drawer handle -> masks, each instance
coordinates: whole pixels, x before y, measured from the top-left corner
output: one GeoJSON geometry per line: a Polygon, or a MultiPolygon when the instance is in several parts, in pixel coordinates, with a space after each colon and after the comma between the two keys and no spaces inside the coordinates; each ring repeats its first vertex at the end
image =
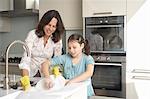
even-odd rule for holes
{"type": "Polygon", "coordinates": [[[132,76],[132,79],[136,79],[145,80],[150,80],[150,76],[132,76]]]}
{"type": "Polygon", "coordinates": [[[112,12],[100,12],[98,13],[93,13],[93,15],[97,15],[108,14],[112,14],[112,12]]]}
{"type": "Polygon", "coordinates": [[[138,69],[133,69],[132,73],[146,73],[150,74],[150,70],[138,69]]]}

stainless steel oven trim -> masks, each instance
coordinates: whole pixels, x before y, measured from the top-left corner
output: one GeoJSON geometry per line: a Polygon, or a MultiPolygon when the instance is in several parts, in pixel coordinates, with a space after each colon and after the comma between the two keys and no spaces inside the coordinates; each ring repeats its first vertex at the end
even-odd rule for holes
{"type": "Polygon", "coordinates": [[[122,27],[122,25],[87,25],[86,28],[95,28],[108,27],[122,27]]]}
{"type": "Polygon", "coordinates": [[[122,64],[120,63],[94,63],[94,65],[109,65],[118,66],[122,66],[122,64]]]}
{"type": "Polygon", "coordinates": [[[122,53],[127,53],[124,51],[89,51],[92,53],[119,53],[117,54],[122,53]]]}

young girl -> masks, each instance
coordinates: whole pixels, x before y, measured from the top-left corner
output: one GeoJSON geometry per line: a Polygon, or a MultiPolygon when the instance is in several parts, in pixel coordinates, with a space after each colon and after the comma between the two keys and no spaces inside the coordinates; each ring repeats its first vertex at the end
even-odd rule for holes
{"type": "MultiPolygon", "coordinates": [[[[45,78],[49,78],[49,66],[51,65],[53,65],[51,66],[59,64],[58,65],[62,64],[64,69],[63,73],[63,77],[64,75],[65,79],[68,79],[66,84],[75,83],[79,82],[86,81],[90,82],[90,84],[87,89],[88,89],[87,94],[88,92],[88,96],[90,96],[94,95],[93,86],[92,88],[91,79],[92,74],[93,76],[94,64],[94,59],[89,55],[90,53],[90,48],[87,40],[83,40],[85,39],[80,35],[78,34],[74,34],[70,36],[68,40],[68,51],[69,53],[64,55],[58,56],[55,57],[43,63],[41,68],[45,78]]],[[[50,80],[48,81],[46,81],[47,87],[52,87],[52,84],[50,80]]]]}

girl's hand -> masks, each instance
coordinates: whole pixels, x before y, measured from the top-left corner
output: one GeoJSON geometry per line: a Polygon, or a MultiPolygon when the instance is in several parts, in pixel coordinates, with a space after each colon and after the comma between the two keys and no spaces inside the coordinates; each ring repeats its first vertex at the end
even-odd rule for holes
{"type": "Polygon", "coordinates": [[[66,81],[65,85],[68,85],[72,83],[71,80],[66,79],[66,81]]]}
{"type": "Polygon", "coordinates": [[[44,78],[45,84],[44,82],[45,88],[45,89],[49,89],[53,87],[54,84],[53,83],[52,79],[50,77],[46,77],[44,78]]]}

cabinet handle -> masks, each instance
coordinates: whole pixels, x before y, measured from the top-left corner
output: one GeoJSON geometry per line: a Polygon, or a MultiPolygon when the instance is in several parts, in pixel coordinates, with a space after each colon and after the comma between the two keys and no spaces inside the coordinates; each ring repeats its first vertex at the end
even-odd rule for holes
{"type": "Polygon", "coordinates": [[[108,14],[112,14],[112,12],[100,12],[98,13],[93,13],[93,15],[99,15],[108,14]]]}
{"type": "Polygon", "coordinates": [[[117,28],[118,27],[122,27],[122,25],[87,25],[86,28],[95,28],[108,27],[113,27],[117,28]]]}
{"type": "Polygon", "coordinates": [[[118,66],[122,66],[122,64],[116,63],[94,63],[94,65],[107,65],[118,66]]]}
{"type": "Polygon", "coordinates": [[[138,69],[133,69],[132,73],[146,73],[150,74],[150,70],[138,69]]]}
{"type": "Polygon", "coordinates": [[[150,76],[132,76],[132,79],[136,79],[145,80],[150,80],[150,76]]]}

